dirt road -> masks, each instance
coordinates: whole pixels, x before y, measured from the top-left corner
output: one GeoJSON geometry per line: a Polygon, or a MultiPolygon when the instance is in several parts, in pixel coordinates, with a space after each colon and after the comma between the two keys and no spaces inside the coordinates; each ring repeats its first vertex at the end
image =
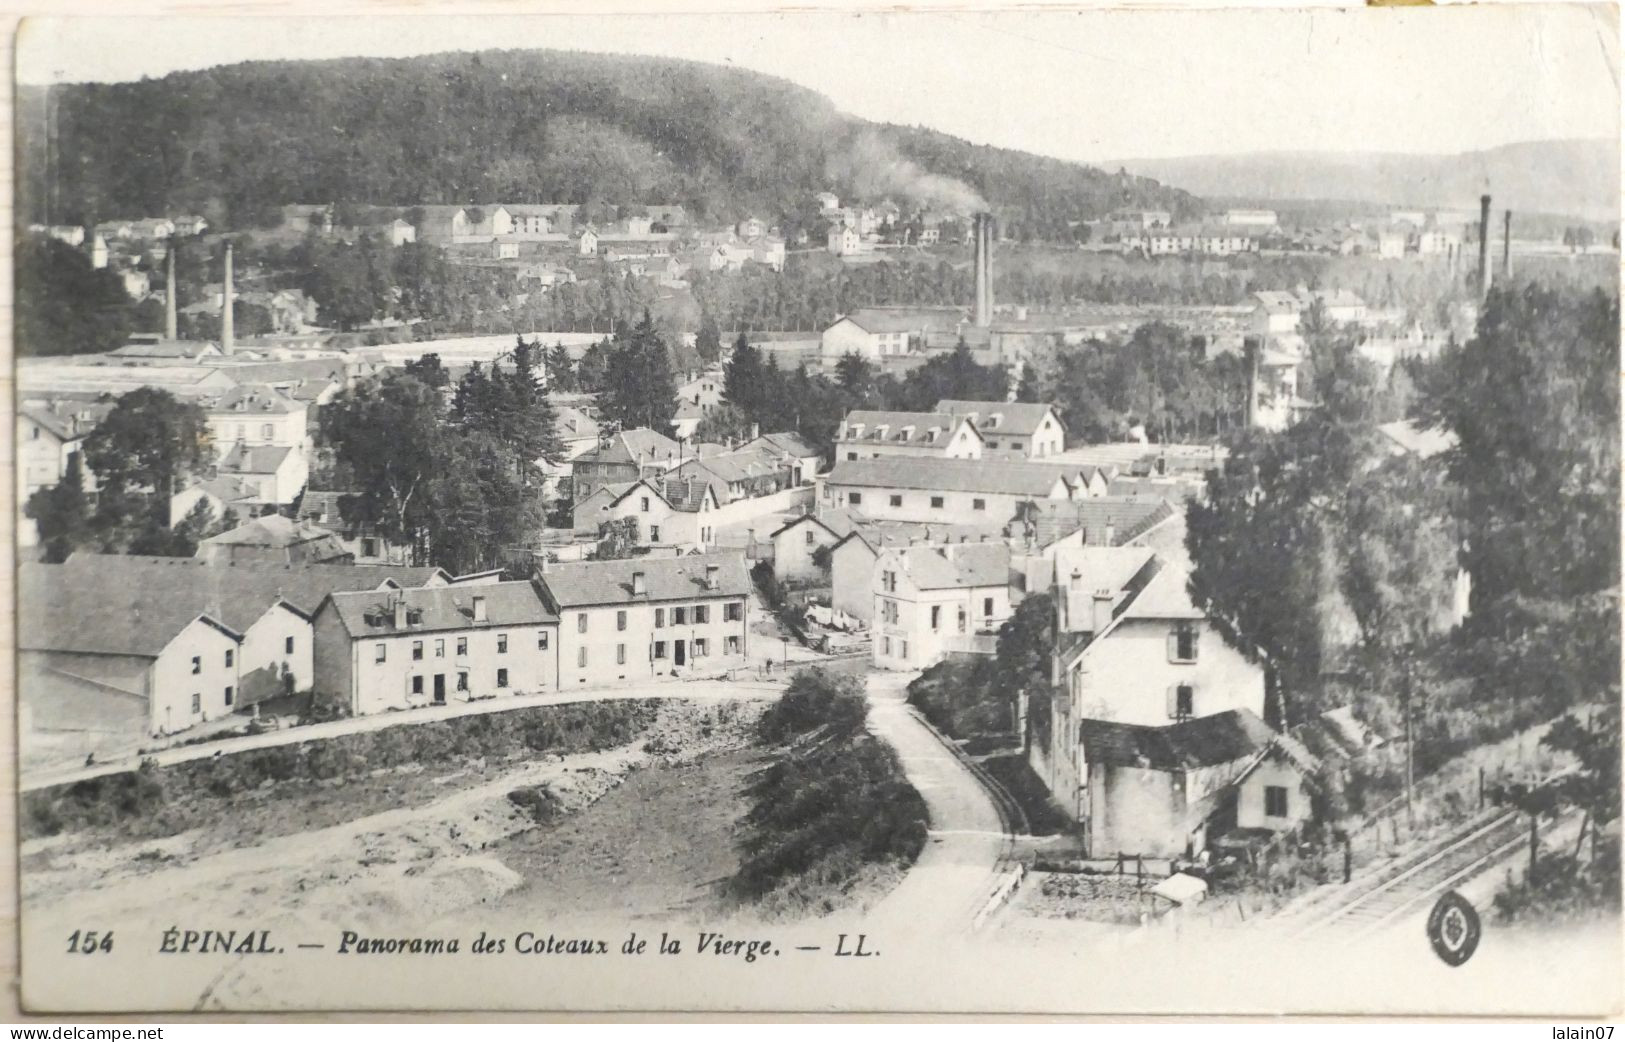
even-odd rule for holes
{"type": "Polygon", "coordinates": [[[874,925],[876,932],[939,933],[964,931],[994,885],[996,867],[1010,842],[994,803],[979,781],[907,707],[905,686],[915,674],[871,673],[866,680],[870,703],[870,729],[896,750],[908,780],[924,798],[931,818],[926,847],[900,884],[871,910],[866,925],[874,925]]]}

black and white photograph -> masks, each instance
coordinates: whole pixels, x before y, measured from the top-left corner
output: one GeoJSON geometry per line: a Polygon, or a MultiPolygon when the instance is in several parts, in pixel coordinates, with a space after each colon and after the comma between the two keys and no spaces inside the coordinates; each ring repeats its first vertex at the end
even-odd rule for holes
{"type": "Polygon", "coordinates": [[[22,1011],[35,1014],[418,1011],[1129,1015],[1606,1016],[1621,1013],[1620,21],[1617,5],[1495,3],[1434,8],[937,10],[328,17],[135,15],[24,19],[15,39],[13,297],[16,851],[22,1011]]]}

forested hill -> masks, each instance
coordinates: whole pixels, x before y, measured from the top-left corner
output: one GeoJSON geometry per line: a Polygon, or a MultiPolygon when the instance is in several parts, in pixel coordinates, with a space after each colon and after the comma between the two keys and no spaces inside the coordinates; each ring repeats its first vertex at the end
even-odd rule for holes
{"type": "Polygon", "coordinates": [[[985,198],[1013,231],[1051,237],[1073,221],[1125,205],[1194,211],[1195,198],[1152,181],[1008,150],[983,147],[933,131],[874,124],[841,114],[824,96],[768,75],[687,61],[551,51],[504,51],[411,58],[249,63],[131,83],[25,88],[19,100],[26,219],[60,224],[196,211],[235,228],[268,223],[279,204],[350,201],[405,206],[421,203],[681,202],[707,218],[794,216],[825,188],[847,197],[949,206],[985,198]]]}

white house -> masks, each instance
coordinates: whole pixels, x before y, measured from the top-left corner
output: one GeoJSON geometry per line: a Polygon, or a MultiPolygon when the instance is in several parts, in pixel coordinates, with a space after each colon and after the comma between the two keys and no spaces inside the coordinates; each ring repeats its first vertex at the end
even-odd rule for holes
{"type": "Polygon", "coordinates": [[[247,384],[233,387],[221,393],[206,395],[199,399],[211,432],[218,457],[224,459],[240,444],[251,446],[279,446],[303,450],[308,438],[306,405],[268,385],[247,384]]]}
{"type": "Polygon", "coordinates": [[[1001,526],[1014,516],[1021,504],[1034,499],[1070,500],[1077,497],[1069,478],[1075,481],[1078,469],[1038,463],[1009,461],[990,466],[984,461],[922,457],[912,458],[841,460],[824,479],[823,504],[860,512],[876,521],[910,521],[1001,526]]]}
{"type": "Polygon", "coordinates": [[[818,514],[832,531],[839,531],[843,525],[850,527],[847,534],[834,543],[830,551],[831,604],[835,609],[866,623],[872,620],[875,607],[875,577],[879,557],[886,549],[978,542],[999,542],[1003,536],[997,526],[884,522],[874,522],[859,514],[825,508],[818,514]]]}
{"type": "Polygon", "coordinates": [[[317,610],[312,623],[315,647],[313,660],[318,690],[347,701],[353,715],[554,690],[558,687],[558,616],[547,609],[532,583],[520,581],[468,586],[428,587],[331,594],[317,610]]]}
{"type": "Polygon", "coordinates": [[[1147,548],[1086,546],[1057,553],[1052,597],[1057,608],[1057,643],[1048,733],[1034,738],[1034,765],[1058,804],[1080,819],[1086,812],[1087,771],[1078,737],[1080,721],[1089,720],[1154,728],[1241,709],[1260,717],[1264,711],[1265,682],[1263,666],[1227,642],[1189,598],[1186,574],[1147,548]]]}
{"type": "Polygon", "coordinates": [[[632,483],[600,486],[592,494],[572,505],[573,529],[579,537],[597,536],[605,522],[630,520],[635,524],[634,543],[643,547],[669,547],[684,551],[709,548],[715,540],[715,514],[720,505],[714,484],[705,481],[662,476],[641,479],[632,483]]]}
{"type": "Polygon", "coordinates": [[[949,651],[970,651],[978,647],[977,636],[984,642],[1011,616],[1011,551],[1001,542],[967,543],[887,549],[879,555],[874,574],[873,659],[876,668],[910,670],[925,668],[941,660],[949,651]]]}
{"type": "Polygon", "coordinates": [[[910,353],[929,334],[952,336],[965,325],[965,315],[961,309],[952,307],[869,307],[857,309],[838,319],[823,331],[820,338],[820,359],[825,368],[833,368],[846,354],[856,354],[872,363],[887,357],[910,353]]]}
{"type": "Polygon", "coordinates": [[[846,415],[837,431],[835,442],[835,459],[848,461],[904,457],[914,458],[979,459],[983,456],[983,440],[971,418],[940,413],[920,413],[868,410],[852,410],[846,415]]]}
{"type": "Polygon", "coordinates": [[[596,256],[599,244],[599,239],[595,230],[589,227],[581,230],[577,237],[576,248],[578,255],[584,257],[596,256]]]}
{"type": "Polygon", "coordinates": [[[307,484],[309,473],[308,459],[299,448],[274,445],[253,445],[238,442],[218,464],[219,475],[233,477],[246,486],[253,488],[258,502],[283,506],[291,504],[307,484]]]}
{"type": "Polygon", "coordinates": [[[561,637],[560,688],[575,688],[693,672],[703,674],[743,666],[748,656],[750,580],[741,554],[713,553],[672,557],[652,557],[546,565],[535,577],[549,610],[557,614],[561,637]]]}
{"type": "Polygon", "coordinates": [[[990,402],[943,399],[933,408],[936,413],[964,417],[974,424],[983,441],[983,458],[1042,459],[1057,455],[1065,450],[1065,427],[1053,405],[1012,402],[990,402]]]}

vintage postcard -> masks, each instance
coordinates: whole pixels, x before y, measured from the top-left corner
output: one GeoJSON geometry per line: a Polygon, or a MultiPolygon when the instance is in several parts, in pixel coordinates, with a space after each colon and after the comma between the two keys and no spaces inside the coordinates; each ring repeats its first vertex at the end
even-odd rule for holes
{"type": "Polygon", "coordinates": [[[27,1012],[636,1011],[1125,1014],[1601,1015],[1620,1012],[1620,105],[1617,7],[1509,4],[1436,9],[654,14],[443,18],[91,18],[24,21],[16,46],[15,527],[21,994],[27,1012]]]}

